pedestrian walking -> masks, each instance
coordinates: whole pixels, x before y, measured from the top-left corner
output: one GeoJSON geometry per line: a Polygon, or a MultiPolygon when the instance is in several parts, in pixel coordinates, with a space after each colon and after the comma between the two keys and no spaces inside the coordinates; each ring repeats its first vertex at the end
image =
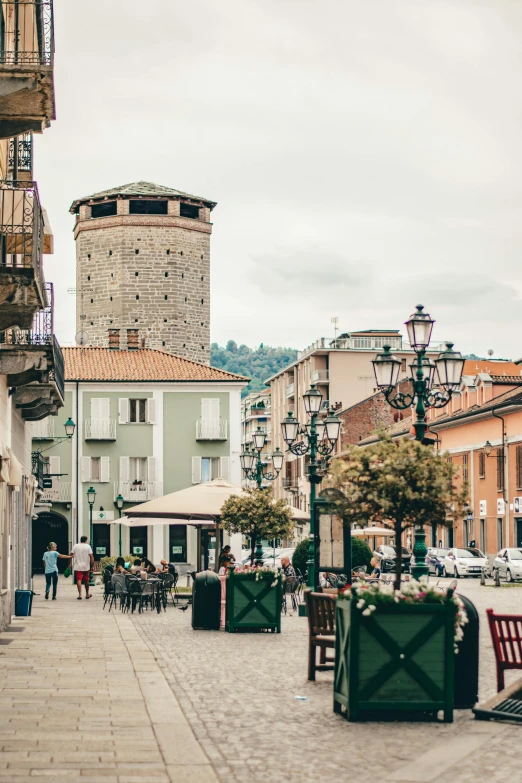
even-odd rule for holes
{"type": "Polygon", "coordinates": [[[52,600],[56,600],[57,587],[58,583],[58,573],[57,562],[58,558],[61,558],[69,560],[69,556],[58,553],[57,548],[57,544],[54,542],[50,542],[46,551],[43,556],[46,582],[45,599],[48,600],[52,583],[52,600]]]}
{"type": "Polygon", "coordinates": [[[85,585],[86,600],[93,596],[89,591],[90,573],[94,566],[94,559],[91,547],[87,542],[87,536],[82,536],[79,543],[73,547],[71,555],[73,562],[74,579],[76,583],[78,591],[78,600],[82,600],[82,584],[85,585]]]}

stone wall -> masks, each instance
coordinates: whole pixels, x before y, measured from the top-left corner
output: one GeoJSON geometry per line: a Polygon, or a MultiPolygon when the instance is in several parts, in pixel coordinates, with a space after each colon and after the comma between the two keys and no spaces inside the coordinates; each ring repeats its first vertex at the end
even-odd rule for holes
{"type": "Polygon", "coordinates": [[[399,416],[404,416],[390,407],[382,393],[378,393],[337,414],[342,421],[341,440],[341,451],[349,444],[356,444],[361,440],[369,436],[378,429],[391,427],[397,420],[399,416]]]}
{"type": "Polygon", "coordinates": [[[172,216],[153,216],[121,215],[93,220],[86,217],[76,222],[75,231],[77,255],[77,329],[88,332],[90,345],[108,346],[108,329],[121,328],[121,348],[125,348],[126,328],[139,328],[140,343],[144,338],[146,347],[157,348],[208,364],[210,356],[210,223],[172,216]]]}

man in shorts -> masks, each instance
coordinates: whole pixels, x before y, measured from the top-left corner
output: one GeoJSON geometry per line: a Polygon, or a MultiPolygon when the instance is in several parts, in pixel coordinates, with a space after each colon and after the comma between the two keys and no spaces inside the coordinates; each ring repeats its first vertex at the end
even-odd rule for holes
{"type": "Polygon", "coordinates": [[[79,543],[73,547],[71,555],[74,558],[73,563],[74,579],[76,583],[79,595],[77,600],[82,600],[82,584],[85,585],[86,600],[93,596],[89,591],[90,573],[94,566],[94,559],[91,547],[87,542],[87,536],[82,536],[79,543]]]}

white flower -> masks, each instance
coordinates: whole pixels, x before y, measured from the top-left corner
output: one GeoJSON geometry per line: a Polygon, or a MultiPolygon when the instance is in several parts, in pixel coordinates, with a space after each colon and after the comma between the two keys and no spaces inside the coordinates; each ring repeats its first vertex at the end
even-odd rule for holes
{"type": "Polygon", "coordinates": [[[371,614],[371,610],[368,608],[362,612],[363,617],[364,616],[370,616],[371,614]]]}
{"type": "Polygon", "coordinates": [[[369,607],[368,607],[371,612],[376,611],[377,607],[375,605],[371,605],[370,603],[369,607]]]}
{"type": "Polygon", "coordinates": [[[360,599],[357,603],[356,605],[358,609],[360,609],[364,608],[365,604],[364,600],[360,599]]]}

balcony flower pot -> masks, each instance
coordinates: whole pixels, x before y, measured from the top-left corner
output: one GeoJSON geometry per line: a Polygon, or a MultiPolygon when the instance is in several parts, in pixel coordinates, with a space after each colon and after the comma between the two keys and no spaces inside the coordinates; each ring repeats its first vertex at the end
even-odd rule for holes
{"type": "Polygon", "coordinates": [[[280,572],[265,568],[251,569],[240,571],[230,568],[227,577],[226,601],[227,619],[226,629],[233,634],[238,630],[270,630],[280,633],[281,625],[282,591],[282,576],[280,572]]]}
{"type": "Polygon", "coordinates": [[[446,593],[437,591],[423,579],[419,583],[412,579],[395,592],[392,586],[370,585],[352,588],[339,595],[336,607],[336,646],[334,684],[334,712],[344,712],[349,721],[389,718],[410,720],[414,712],[436,719],[439,711],[443,711],[444,721],[453,722],[454,657],[457,643],[463,636],[462,627],[467,621],[465,607],[451,589],[446,593]]]}

